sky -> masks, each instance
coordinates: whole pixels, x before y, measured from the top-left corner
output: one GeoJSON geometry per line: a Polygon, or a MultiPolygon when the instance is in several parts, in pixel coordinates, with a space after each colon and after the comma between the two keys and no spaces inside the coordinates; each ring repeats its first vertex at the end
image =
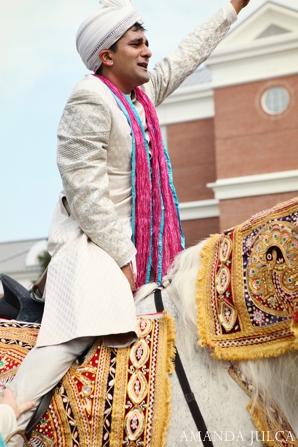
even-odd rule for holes
{"type": "MultiPolygon", "coordinates": [[[[0,0],[0,53],[1,57],[0,70],[0,166],[1,172],[0,183],[0,242],[13,241],[47,237],[52,215],[62,186],[56,163],[56,136],[58,124],[67,99],[78,81],[88,73],[76,50],[75,43],[76,32],[81,22],[92,12],[100,7],[98,0],[0,0]]],[[[221,0],[132,0],[133,6],[141,15],[145,23],[148,38],[153,55],[150,66],[169,52],[175,49],[181,39],[189,32],[215,12],[225,3],[221,0]]],[[[245,19],[263,4],[266,0],[251,0],[250,5],[241,12],[238,23],[245,19]]],[[[279,0],[278,3],[297,9],[297,0],[279,0]]]]}

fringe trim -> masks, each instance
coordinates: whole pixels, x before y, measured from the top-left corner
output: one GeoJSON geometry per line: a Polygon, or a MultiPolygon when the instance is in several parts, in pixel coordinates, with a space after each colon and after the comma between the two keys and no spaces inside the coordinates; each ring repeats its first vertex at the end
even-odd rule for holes
{"type": "MultiPolygon", "coordinates": [[[[287,444],[284,444],[282,440],[275,439],[276,433],[285,431],[280,428],[282,427],[277,427],[277,431],[275,434],[270,428],[268,423],[266,414],[263,408],[259,407],[253,406],[252,401],[250,401],[247,406],[247,410],[248,410],[251,416],[252,420],[260,435],[260,440],[268,447],[282,447],[283,445],[292,446],[298,446],[297,437],[294,441],[287,439],[287,444]],[[262,434],[265,435],[263,441],[262,434]]],[[[293,436],[294,433],[291,427],[288,427],[288,432],[289,430],[293,436]]]]}
{"type": "Polygon", "coordinates": [[[161,386],[163,386],[163,392],[164,398],[159,407],[158,414],[159,425],[158,429],[160,442],[160,447],[165,447],[167,443],[166,438],[167,432],[169,428],[170,424],[171,412],[171,384],[170,379],[168,375],[173,373],[175,369],[175,362],[176,349],[175,345],[176,335],[176,331],[174,318],[169,315],[164,311],[163,313],[167,342],[166,351],[166,372],[165,383],[161,386]]]}
{"type": "Polygon", "coordinates": [[[257,345],[237,347],[233,348],[233,347],[224,348],[217,346],[216,347],[212,346],[213,355],[216,359],[223,360],[231,361],[254,360],[264,358],[270,358],[279,356],[287,353],[296,351],[298,348],[298,339],[296,339],[291,342],[288,340],[283,342],[277,340],[270,345],[262,344],[264,345],[257,345]]]}
{"type": "Polygon", "coordinates": [[[176,337],[176,332],[175,321],[173,317],[169,315],[164,311],[163,313],[167,329],[167,371],[170,375],[171,374],[175,371],[175,363],[176,349],[175,345],[176,337]]]}
{"type": "Polygon", "coordinates": [[[219,342],[213,338],[214,331],[213,324],[213,313],[211,307],[212,282],[215,280],[212,277],[212,264],[209,260],[214,258],[214,255],[217,248],[217,244],[222,235],[214,234],[209,237],[201,252],[201,266],[198,273],[196,296],[196,300],[198,308],[197,321],[198,333],[199,339],[198,344],[202,347],[208,346],[212,351],[212,355],[217,359],[231,361],[252,360],[267,357],[276,357],[289,352],[292,352],[298,349],[298,323],[292,320],[290,328],[293,335],[289,334],[283,339],[277,339],[268,343],[253,344],[244,346],[235,346],[223,347],[218,345],[219,342]]]}
{"type": "Polygon", "coordinates": [[[197,322],[199,339],[198,344],[202,347],[206,345],[210,345],[211,341],[209,337],[208,324],[209,319],[208,316],[208,310],[206,296],[209,298],[210,292],[210,283],[208,284],[209,275],[208,268],[210,257],[213,256],[216,244],[221,235],[219,234],[210,235],[210,236],[203,248],[201,252],[201,266],[198,273],[197,285],[196,300],[198,307],[198,313],[197,322]]]}
{"type": "MultiPolygon", "coordinates": [[[[259,439],[266,438],[263,442],[269,447],[284,447],[297,446],[297,439],[291,426],[284,415],[276,404],[272,403],[265,406],[260,396],[254,401],[251,399],[246,407],[259,434],[259,439]],[[286,436],[285,442],[275,438],[277,433],[282,434],[287,433],[291,433],[291,436],[286,436]],[[289,439],[290,438],[295,438],[295,440],[289,439]]],[[[252,394],[251,384],[247,382],[247,380],[242,374],[239,366],[233,365],[229,368],[229,374],[235,382],[245,393],[250,398],[252,398],[252,394]]]]}
{"type": "Polygon", "coordinates": [[[291,324],[290,328],[293,333],[297,339],[298,337],[298,323],[293,320],[291,323],[291,324]]]}
{"type": "MultiPolygon", "coordinates": [[[[268,432],[268,427],[265,422],[266,420],[266,416],[263,411],[258,408],[254,407],[253,406],[252,401],[250,401],[247,406],[247,409],[251,416],[253,422],[259,433],[259,434],[265,432],[270,434],[269,438],[272,438],[273,434],[270,430],[268,432]]],[[[277,447],[277,444],[273,441],[264,441],[264,444],[268,446],[269,447],[277,447]]]]}

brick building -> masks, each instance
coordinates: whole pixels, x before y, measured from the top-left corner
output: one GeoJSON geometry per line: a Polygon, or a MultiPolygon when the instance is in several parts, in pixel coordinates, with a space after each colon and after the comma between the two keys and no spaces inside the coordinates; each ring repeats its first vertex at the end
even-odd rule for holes
{"type": "Polygon", "coordinates": [[[221,231],[244,221],[253,214],[297,195],[298,185],[298,11],[268,1],[230,32],[208,60],[205,67],[188,78],[178,90],[159,107],[158,112],[172,161],[175,185],[180,203],[184,230],[188,246],[213,233],[221,231]]]}

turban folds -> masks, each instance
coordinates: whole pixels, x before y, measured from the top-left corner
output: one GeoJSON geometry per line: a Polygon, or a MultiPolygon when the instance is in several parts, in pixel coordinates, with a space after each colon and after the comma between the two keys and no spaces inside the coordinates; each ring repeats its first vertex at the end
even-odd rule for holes
{"type": "Polygon", "coordinates": [[[84,63],[88,69],[95,72],[100,67],[101,63],[99,56],[100,51],[104,49],[108,49],[123,36],[123,34],[137,22],[143,22],[138,13],[132,8],[130,0],[101,0],[100,3],[105,6],[93,13],[83,21],[78,30],[76,38],[76,43],[77,49],[84,63]]]}

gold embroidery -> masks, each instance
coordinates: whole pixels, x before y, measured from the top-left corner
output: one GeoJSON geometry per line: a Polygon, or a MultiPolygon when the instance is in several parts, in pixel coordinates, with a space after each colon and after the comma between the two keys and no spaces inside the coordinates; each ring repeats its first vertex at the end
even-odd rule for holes
{"type": "Polygon", "coordinates": [[[198,327],[201,346],[209,345],[215,357],[228,360],[241,360],[259,358],[266,356],[277,356],[298,348],[298,197],[255,215],[249,220],[227,231],[222,235],[212,235],[202,249],[202,266],[198,275],[197,291],[198,313],[198,327]]]}

